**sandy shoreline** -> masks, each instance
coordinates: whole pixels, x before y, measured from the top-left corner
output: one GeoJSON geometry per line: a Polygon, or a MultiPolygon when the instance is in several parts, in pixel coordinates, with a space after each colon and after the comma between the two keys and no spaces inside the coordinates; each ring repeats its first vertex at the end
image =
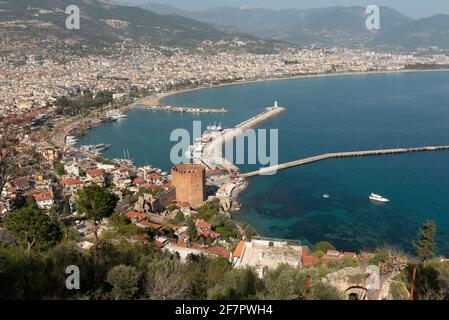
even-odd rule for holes
{"type": "Polygon", "coordinates": [[[299,75],[288,77],[278,77],[252,80],[238,81],[203,87],[188,88],[161,93],[143,98],[138,104],[142,104],[150,106],[158,106],[162,104],[162,100],[170,96],[190,92],[201,90],[217,88],[221,87],[256,83],[263,82],[287,80],[300,79],[314,78],[348,76],[370,75],[391,74],[414,73],[433,72],[449,72],[449,69],[421,70],[412,70],[400,69],[402,70],[378,71],[354,72],[345,72],[326,74],[317,74],[299,75]]]}

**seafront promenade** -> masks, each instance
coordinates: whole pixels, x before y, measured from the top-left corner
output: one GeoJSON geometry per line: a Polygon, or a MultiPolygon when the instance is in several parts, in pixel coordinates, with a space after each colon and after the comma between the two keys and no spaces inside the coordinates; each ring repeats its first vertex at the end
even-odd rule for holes
{"type": "Polygon", "coordinates": [[[268,174],[289,168],[308,164],[329,159],[336,158],[361,157],[372,156],[387,155],[404,153],[421,152],[429,152],[436,151],[449,150],[449,146],[424,146],[426,147],[407,148],[385,149],[362,151],[345,152],[337,153],[329,153],[298,160],[277,165],[260,169],[256,171],[241,174],[242,177],[248,178],[260,175],[264,175],[268,174]]]}

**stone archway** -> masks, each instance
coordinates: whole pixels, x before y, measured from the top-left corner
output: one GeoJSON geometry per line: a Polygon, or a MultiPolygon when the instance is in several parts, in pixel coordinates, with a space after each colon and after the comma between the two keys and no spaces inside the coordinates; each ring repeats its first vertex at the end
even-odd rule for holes
{"type": "Polygon", "coordinates": [[[351,300],[367,300],[367,297],[368,289],[364,287],[360,286],[352,286],[348,288],[345,291],[346,296],[351,300]]]}

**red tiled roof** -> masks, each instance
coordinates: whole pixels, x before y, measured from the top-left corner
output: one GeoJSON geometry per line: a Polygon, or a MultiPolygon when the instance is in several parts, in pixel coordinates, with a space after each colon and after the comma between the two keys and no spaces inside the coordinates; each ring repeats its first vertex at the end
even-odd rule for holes
{"type": "Polygon", "coordinates": [[[126,215],[129,219],[133,220],[138,219],[143,219],[148,217],[148,215],[144,213],[134,212],[136,211],[131,211],[126,214],[126,215]]]}
{"type": "Polygon", "coordinates": [[[178,246],[183,247],[187,247],[187,244],[185,240],[181,240],[179,241],[178,242],[178,246]]]}
{"type": "Polygon", "coordinates": [[[150,180],[160,180],[162,177],[162,175],[158,173],[150,173],[152,174],[148,174],[147,177],[150,180]]]}
{"type": "Polygon", "coordinates": [[[164,246],[164,244],[157,240],[154,240],[153,242],[156,248],[158,249],[162,249],[164,246]]]}
{"type": "Polygon", "coordinates": [[[245,241],[241,240],[234,251],[233,256],[236,257],[241,257],[245,246],[245,241]]]}
{"type": "Polygon", "coordinates": [[[212,227],[212,225],[207,222],[203,220],[197,220],[195,224],[197,228],[202,229],[207,229],[212,227]]]}
{"type": "Polygon", "coordinates": [[[352,252],[343,252],[343,256],[346,257],[355,258],[357,257],[356,253],[352,252]]]}
{"type": "Polygon", "coordinates": [[[158,230],[162,228],[162,225],[157,224],[146,221],[142,221],[137,224],[146,228],[148,227],[155,230],[158,230]]]}
{"type": "Polygon", "coordinates": [[[62,179],[58,182],[62,185],[65,186],[70,186],[81,185],[82,183],[78,179],[72,178],[68,178],[66,179],[62,179]]]}
{"type": "Polygon", "coordinates": [[[38,202],[42,201],[53,200],[53,193],[49,192],[45,192],[47,193],[38,193],[34,195],[35,200],[38,202]]]}
{"type": "Polygon", "coordinates": [[[200,235],[201,236],[207,238],[213,238],[215,239],[220,237],[221,236],[220,233],[219,233],[212,231],[202,231],[200,235]]]}
{"type": "Polygon", "coordinates": [[[190,208],[190,204],[187,202],[181,201],[177,201],[176,203],[179,208],[190,208]]]}
{"type": "Polygon", "coordinates": [[[313,266],[319,263],[320,259],[318,257],[314,256],[302,256],[302,264],[304,267],[313,266]]]}
{"type": "Polygon", "coordinates": [[[198,250],[204,249],[204,246],[202,244],[196,243],[191,243],[191,248],[196,249],[200,249],[198,250]]]}
{"type": "Polygon", "coordinates": [[[137,235],[132,237],[132,239],[143,242],[147,243],[148,241],[149,243],[149,238],[148,234],[140,234],[142,235],[137,235]]]}
{"type": "Polygon", "coordinates": [[[143,178],[139,177],[138,177],[133,180],[133,184],[139,185],[145,183],[145,180],[143,178]]]}
{"type": "Polygon", "coordinates": [[[18,184],[19,183],[30,183],[32,180],[30,178],[24,177],[20,177],[15,179],[14,178],[14,183],[18,184]]]}
{"type": "Polygon", "coordinates": [[[230,252],[228,249],[221,247],[209,247],[211,248],[207,248],[206,251],[212,254],[218,255],[223,257],[225,258],[229,258],[230,256],[230,252]]]}
{"type": "Polygon", "coordinates": [[[87,175],[88,175],[93,178],[100,176],[105,174],[105,170],[103,169],[90,169],[88,170],[87,171],[87,175]]]}

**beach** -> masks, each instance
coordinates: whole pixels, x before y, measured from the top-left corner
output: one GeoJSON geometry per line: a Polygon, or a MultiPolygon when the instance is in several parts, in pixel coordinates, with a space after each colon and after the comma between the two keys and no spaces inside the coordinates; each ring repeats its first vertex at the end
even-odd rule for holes
{"type": "Polygon", "coordinates": [[[311,74],[297,75],[289,77],[272,77],[254,80],[234,81],[236,82],[224,83],[215,85],[191,88],[185,88],[162,93],[160,93],[143,98],[137,104],[135,103],[132,105],[158,106],[162,105],[164,99],[173,95],[190,92],[220,87],[229,86],[248,84],[261,82],[300,79],[328,77],[353,76],[383,74],[417,73],[428,72],[447,72],[449,69],[425,70],[414,70],[400,69],[398,70],[372,71],[360,72],[345,72],[331,73],[311,74]]]}

